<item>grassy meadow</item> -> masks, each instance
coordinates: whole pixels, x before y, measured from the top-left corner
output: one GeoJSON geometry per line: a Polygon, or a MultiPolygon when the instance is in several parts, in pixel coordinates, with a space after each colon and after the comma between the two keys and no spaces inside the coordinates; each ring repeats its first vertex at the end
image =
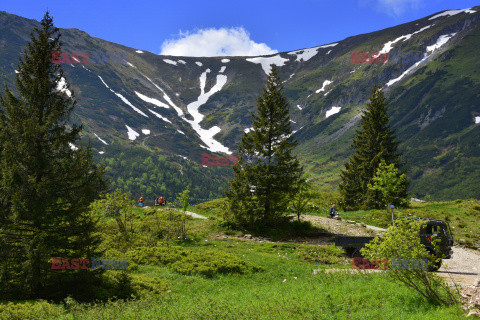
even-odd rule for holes
{"type": "MultiPolygon", "coordinates": [[[[130,265],[126,272],[121,270],[107,270],[104,276],[110,279],[122,299],[112,298],[112,292],[107,292],[96,301],[79,302],[70,297],[62,301],[20,301],[0,303],[0,319],[363,319],[367,317],[377,319],[463,319],[463,312],[460,306],[438,306],[431,304],[416,292],[402,285],[394,283],[383,273],[362,274],[326,273],[324,269],[347,269],[352,265],[333,244],[314,246],[294,243],[250,241],[238,236],[243,232],[228,230],[216,218],[216,208],[221,200],[188,208],[210,217],[206,220],[186,218],[185,223],[186,235],[167,242],[166,238],[176,226],[165,226],[168,213],[166,209],[135,209],[128,226],[134,231],[126,235],[119,234],[115,220],[102,218],[99,224],[105,258],[127,258],[130,265]],[[125,281],[122,275],[129,275],[128,286],[129,290],[125,290],[125,281]],[[313,274],[313,269],[319,269],[318,274],[313,274]]],[[[432,204],[415,205],[402,211],[408,214],[414,210],[425,212],[445,211],[454,223],[459,215],[462,221],[467,222],[459,203],[445,203],[439,209],[432,204]]],[[[352,212],[348,219],[361,220],[367,212],[352,212]]],[[[372,212],[373,216],[381,215],[381,212],[372,212]]],[[[379,219],[378,226],[385,226],[379,219]]]]}

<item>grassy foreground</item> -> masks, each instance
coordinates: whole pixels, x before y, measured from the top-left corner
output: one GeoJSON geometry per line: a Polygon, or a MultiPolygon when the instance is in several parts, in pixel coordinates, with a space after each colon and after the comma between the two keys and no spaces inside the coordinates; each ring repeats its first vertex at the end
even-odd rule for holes
{"type": "MultiPolygon", "coordinates": [[[[321,271],[315,275],[311,272],[315,269],[349,268],[351,262],[342,257],[339,250],[331,245],[321,247],[289,243],[276,243],[245,241],[238,238],[212,239],[220,231],[212,220],[188,220],[187,225],[190,237],[185,241],[176,243],[176,247],[195,253],[216,252],[231,254],[257,267],[260,271],[228,274],[216,274],[212,277],[195,274],[182,274],[166,265],[135,264],[130,276],[140,277],[147,283],[153,282],[163,284],[150,291],[144,289],[140,297],[127,300],[114,300],[106,302],[80,303],[68,298],[62,303],[51,303],[43,301],[0,302],[0,319],[362,319],[366,317],[376,319],[462,319],[462,311],[459,306],[440,307],[429,304],[422,296],[407,288],[390,282],[384,274],[363,274],[325,273],[321,271]]],[[[102,223],[104,228],[114,228],[111,221],[102,223]]],[[[121,273],[116,270],[109,270],[110,274],[121,273]]]]}

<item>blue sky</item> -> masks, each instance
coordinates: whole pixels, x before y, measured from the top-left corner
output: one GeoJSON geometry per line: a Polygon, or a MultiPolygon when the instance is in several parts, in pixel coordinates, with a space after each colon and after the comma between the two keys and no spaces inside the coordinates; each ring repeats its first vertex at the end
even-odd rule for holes
{"type": "Polygon", "coordinates": [[[49,9],[54,18],[55,25],[62,28],[77,28],[99,38],[159,54],[202,56],[223,55],[255,55],[294,50],[338,41],[350,36],[375,31],[418,19],[437,12],[449,9],[463,9],[480,5],[480,0],[314,0],[243,0],[239,1],[179,0],[92,1],[88,0],[71,1],[29,0],[14,0],[0,3],[0,10],[37,20],[41,19],[46,9],[49,9]]]}

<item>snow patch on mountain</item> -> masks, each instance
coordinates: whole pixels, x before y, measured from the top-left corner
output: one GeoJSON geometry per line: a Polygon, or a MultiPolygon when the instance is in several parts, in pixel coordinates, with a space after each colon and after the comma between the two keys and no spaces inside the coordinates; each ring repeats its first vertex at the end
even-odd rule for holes
{"type": "Polygon", "coordinates": [[[102,154],[106,153],[103,151],[99,151],[98,153],[102,155],[102,154]]]}
{"type": "Polygon", "coordinates": [[[14,70],[15,72],[15,74],[19,74],[20,72],[18,70],[14,70]]]}
{"type": "Polygon", "coordinates": [[[295,61],[299,62],[304,61],[304,62],[309,60],[313,57],[318,53],[318,49],[322,48],[326,48],[335,46],[339,43],[332,43],[334,44],[330,44],[311,48],[298,50],[286,53],[292,55],[297,55],[297,57],[295,61]]]}
{"type": "Polygon", "coordinates": [[[438,38],[436,43],[430,46],[427,46],[426,51],[423,58],[410,67],[398,77],[387,82],[386,87],[390,86],[395,83],[399,81],[409,73],[423,62],[427,60],[430,55],[437,49],[438,49],[448,42],[448,40],[452,38],[456,33],[452,33],[450,34],[442,35],[438,38]]]}
{"type": "Polygon", "coordinates": [[[454,10],[449,10],[436,15],[428,19],[431,20],[445,16],[451,16],[456,15],[463,12],[464,13],[476,13],[476,11],[472,10],[470,8],[466,9],[454,10]]]}
{"type": "Polygon", "coordinates": [[[423,31],[433,26],[434,25],[431,25],[424,27],[419,30],[416,31],[411,34],[403,35],[395,39],[396,40],[386,42],[383,47],[381,51],[379,52],[380,54],[385,53],[389,53],[393,48],[393,44],[401,40],[405,41],[409,39],[414,35],[423,31]]]}
{"type": "Polygon", "coordinates": [[[338,107],[332,106],[332,108],[326,112],[326,118],[330,117],[330,116],[335,114],[339,112],[340,112],[341,108],[342,107],[338,107]]]}
{"type": "Polygon", "coordinates": [[[113,93],[123,101],[123,102],[129,106],[135,111],[140,114],[148,118],[148,115],[147,115],[139,109],[136,107],[122,95],[116,92],[110,88],[109,87],[102,78],[102,77],[98,75],[98,76],[104,85],[113,93]]]}
{"type": "Polygon", "coordinates": [[[219,72],[219,73],[223,73],[225,71],[226,67],[227,66],[222,66],[219,72]]]}
{"type": "Polygon", "coordinates": [[[134,91],[137,96],[144,101],[155,105],[159,107],[168,108],[170,108],[170,106],[162,102],[157,99],[146,96],[136,91],[134,91]]]}
{"type": "Polygon", "coordinates": [[[215,152],[223,152],[231,155],[231,151],[213,138],[221,130],[217,125],[207,130],[201,128],[200,123],[204,117],[198,110],[202,105],[206,103],[213,94],[220,91],[227,82],[227,76],[218,74],[216,77],[216,84],[207,93],[205,90],[207,75],[210,71],[208,68],[200,77],[200,94],[197,100],[187,105],[188,112],[193,116],[193,120],[183,119],[187,121],[198,134],[210,151],[215,152]]]}
{"type": "Polygon", "coordinates": [[[164,117],[158,113],[150,109],[148,109],[149,111],[157,117],[167,122],[171,123],[171,121],[169,119],[164,117]]]}
{"type": "Polygon", "coordinates": [[[294,60],[299,62],[302,61],[307,61],[317,54],[318,52],[318,47],[314,48],[312,48],[294,51],[293,52],[289,52],[286,54],[293,55],[297,55],[296,60],[294,60]]]}
{"type": "Polygon", "coordinates": [[[201,67],[202,66],[204,65],[202,63],[197,61],[198,62],[195,62],[197,65],[201,67]]]}
{"type": "Polygon", "coordinates": [[[263,57],[247,58],[246,61],[258,64],[262,64],[261,65],[264,71],[267,75],[270,73],[272,64],[278,66],[282,66],[289,60],[281,57],[280,55],[274,55],[276,56],[268,57],[263,57]]]}
{"type": "Polygon", "coordinates": [[[70,142],[68,143],[71,149],[71,150],[75,151],[78,150],[78,147],[77,147],[73,144],[70,142]]]}
{"type": "Polygon", "coordinates": [[[217,75],[217,81],[214,87],[211,88],[209,92],[205,93],[205,89],[207,74],[211,71],[208,69],[203,73],[201,74],[200,79],[200,88],[201,92],[197,100],[187,105],[187,109],[189,113],[193,116],[194,120],[192,121],[197,123],[201,122],[204,116],[198,112],[199,107],[206,103],[210,97],[210,96],[219,91],[220,91],[227,81],[227,77],[224,75],[217,75]]]}
{"type": "Polygon", "coordinates": [[[300,110],[304,109],[300,107],[301,106],[297,104],[297,108],[300,110]]]}
{"type": "Polygon", "coordinates": [[[177,62],[169,59],[163,59],[163,60],[165,63],[170,64],[172,65],[177,66],[177,62]]]}
{"type": "Polygon", "coordinates": [[[250,128],[245,128],[244,131],[246,133],[248,133],[253,130],[253,127],[248,127],[250,128]]]}
{"type": "Polygon", "coordinates": [[[230,59],[222,59],[221,61],[222,63],[226,63],[230,62],[230,59]]]}
{"type": "Polygon", "coordinates": [[[480,122],[480,116],[476,116],[474,120],[475,122],[475,124],[479,124],[480,122]]]}
{"type": "Polygon", "coordinates": [[[134,68],[136,68],[134,65],[129,62],[127,62],[128,65],[134,68]]]}
{"type": "Polygon", "coordinates": [[[133,141],[134,140],[141,135],[135,131],[131,128],[129,126],[125,125],[128,131],[127,133],[128,135],[128,139],[133,141]]]}
{"type": "Polygon", "coordinates": [[[316,93],[321,93],[319,92],[325,91],[325,87],[330,84],[332,83],[332,81],[326,80],[323,83],[322,88],[321,88],[317,90],[316,89],[316,93]]]}
{"type": "Polygon", "coordinates": [[[144,52],[140,50],[136,50],[136,53],[144,53],[144,52]]]}
{"type": "Polygon", "coordinates": [[[183,60],[179,60],[176,62],[186,65],[186,62],[183,60]]]}
{"type": "Polygon", "coordinates": [[[108,145],[108,143],[104,140],[99,137],[95,132],[94,134],[103,144],[108,145]]]}
{"type": "Polygon", "coordinates": [[[142,133],[146,135],[149,135],[151,133],[150,130],[146,129],[142,129],[142,133]]]}
{"type": "Polygon", "coordinates": [[[169,105],[173,107],[176,112],[177,112],[178,116],[182,117],[184,114],[182,110],[177,106],[176,106],[170,98],[165,92],[163,89],[153,82],[150,78],[145,75],[141,73],[142,75],[160,91],[163,93],[163,97],[167,102],[169,105]]]}
{"type": "Polygon", "coordinates": [[[58,81],[56,89],[58,91],[64,92],[68,97],[71,97],[72,95],[71,91],[68,88],[67,90],[67,85],[66,81],[64,77],[63,77],[58,81]]]}
{"type": "Polygon", "coordinates": [[[177,129],[176,131],[184,135],[185,135],[185,133],[177,129]]]}

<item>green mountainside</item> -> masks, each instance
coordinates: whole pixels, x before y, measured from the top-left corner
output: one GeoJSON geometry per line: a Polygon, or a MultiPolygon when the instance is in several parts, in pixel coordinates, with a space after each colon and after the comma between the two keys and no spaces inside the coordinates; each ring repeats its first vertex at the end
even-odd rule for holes
{"type": "MultiPolygon", "coordinates": [[[[196,202],[222,196],[232,175],[231,168],[215,166],[201,167],[201,154],[235,154],[243,131],[251,126],[250,112],[255,110],[256,100],[265,82],[270,63],[275,64],[284,83],[285,93],[290,105],[292,124],[299,143],[296,152],[309,173],[318,189],[331,191],[337,189],[340,171],[351,151],[350,145],[373,84],[382,85],[390,102],[391,122],[402,142],[400,149],[404,152],[408,176],[411,180],[410,193],[416,198],[449,199],[472,197],[480,198],[480,122],[480,74],[480,63],[476,57],[480,52],[480,6],[470,10],[449,11],[383,30],[351,37],[332,44],[262,57],[182,57],[162,56],[98,39],[76,29],[62,29],[63,52],[68,53],[72,61],[63,63],[66,79],[78,102],[73,121],[84,124],[85,130],[81,144],[87,144],[89,139],[98,161],[104,163],[113,188],[120,188],[136,197],[142,195],[148,200],[159,194],[169,198],[189,187],[196,202]],[[352,63],[352,54],[355,50],[364,53],[382,52],[390,54],[387,62],[352,63]],[[71,58],[73,52],[89,53],[89,63],[78,63],[71,58]]],[[[38,22],[0,11],[0,81],[14,91],[15,69],[31,32],[38,22]]]]}

